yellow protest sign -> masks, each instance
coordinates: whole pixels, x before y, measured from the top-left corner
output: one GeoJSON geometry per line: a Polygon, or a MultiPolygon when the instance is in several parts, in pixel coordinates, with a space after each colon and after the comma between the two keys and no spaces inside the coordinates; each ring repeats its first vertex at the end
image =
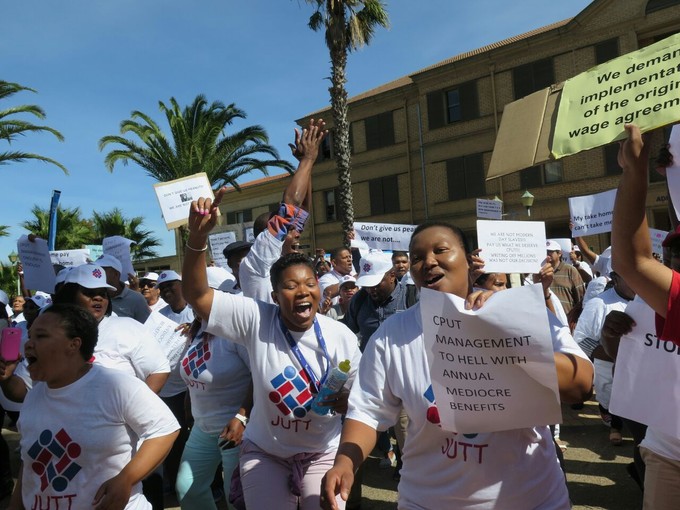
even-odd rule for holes
{"type": "Polygon", "coordinates": [[[558,158],[612,142],[625,137],[624,127],[625,123],[636,123],[645,132],[680,120],[680,34],[676,34],[643,49],[627,54],[580,74],[565,82],[561,95],[552,144],[552,157],[558,158]]]}

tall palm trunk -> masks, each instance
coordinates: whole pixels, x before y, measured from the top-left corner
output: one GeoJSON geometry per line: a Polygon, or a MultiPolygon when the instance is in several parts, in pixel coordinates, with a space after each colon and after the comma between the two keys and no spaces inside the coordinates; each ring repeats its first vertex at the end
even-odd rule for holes
{"type": "MultiPolygon", "coordinates": [[[[331,100],[331,106],[334,124],[333,148],[337,167],[339,186],[339,196],[342,225],[344,235],[343,240],[345,246],[349,247],[350,241],[349,234],[353,231],[354,216],[351,171],[351,151],[349,137],[349,123],[347,117],[347,92],[345,88],[346,81],[347,45],[347,39],[344,35],[333,38],[333,44],[330,53],[332,66],[331,73],[331,85],[329,89],[331,100]]],[[[335,2],[333,9],[335,25],[341,27],[345,27],[345,9],[341,2],[335,2]]]]}

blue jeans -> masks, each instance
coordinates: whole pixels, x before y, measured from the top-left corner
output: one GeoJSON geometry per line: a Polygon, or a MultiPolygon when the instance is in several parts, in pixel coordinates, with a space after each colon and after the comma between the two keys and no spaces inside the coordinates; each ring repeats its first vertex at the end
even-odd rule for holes
{"type": "Polygon", "coordinates": [[[238,467],[240,447],[225,450],[221,450],[218,446],[218,435],[210,435],[200,430],[198,426],[194,426],[186,443],[179,467],[176,484],[177,496],[182,509],[192,510],[199,509],[212,510],[216,508],[211,489],[211,485],[217,468],[221,460],[223,467],[224,487],[225,495],[228,499],[231,477],[233,470],[238,467]]]}

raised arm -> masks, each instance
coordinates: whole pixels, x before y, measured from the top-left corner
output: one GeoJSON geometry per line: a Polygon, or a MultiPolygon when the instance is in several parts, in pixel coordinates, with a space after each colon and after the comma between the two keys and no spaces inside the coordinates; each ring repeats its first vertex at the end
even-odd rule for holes
{"type": "Polygon", "coordinates": [[[613,215],[612,242],[615,252],[612,258],[613,269],[622,276],[629,286],[661,316],[665,318],[673,272],[653,258],[650,237],[645,212],[645,203],[648,186],[648,159],[649,148],[643,141],[639,128],[630,124],[626,126],[629,138],[622,143],[619,152],[619,163],[623,169],[617,193],[613,215]]]}
{"type": "Polygon", "coordinates": [[[187,241],[183,266],[182,291],[185,299],[191,306],[196,314],[207,319],[210,315],[214,292],[208,285],[206,267],[206,252],[209,232],[213,229],[217,221],[217,210],[227,188],[223,187],[216,192],[215,200],[202,197],[192,202],[189,213],[189,220],[188,224],[189,234],[187,241]]]}
{"type": "Polygon", "coordinates": [[[309,210],[307,202],[311,189],[311,171],[318,156],[319,146],[328,132],[325,128],[325,122],[321,119],[316,120],[310,119],[309,126],[301,132],[295,128],[295,144],[290,144],[293,156],[299,160],[299,165],[291,181],[284,191],[283,195],[282,202],[309,210]]]}

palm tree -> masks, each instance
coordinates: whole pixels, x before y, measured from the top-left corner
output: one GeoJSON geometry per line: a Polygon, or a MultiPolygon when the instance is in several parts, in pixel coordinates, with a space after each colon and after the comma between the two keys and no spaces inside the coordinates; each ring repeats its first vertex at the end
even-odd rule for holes
{"type": "MultiPolygon", "coordinates": [[[[59,141],[63,141],[64,137],[60,132],[47,126],[35,125],[30,122],[16,118],[13,116],[25,114],[31,115],[41,120],[45,118],[45,112],[38,105],[20,105],[0,110],[0,140],[4,140],[11,144],[18,136],[33,132],[48,132],[54,135],[59,141]]],[[[12,162],[22,162],[28,159],[33,159],[53,164],[68,173],[67,169],[60,163],[50,158],[36,154],[19,151],[0,152],[0,166],[12,162]]],[[[37,92],[32,89],[15,83],[0,81],[0,100],[7,98],[19,92],[24,91],[37,92]]]]}
{"type": "Polygon", "coordinates": [[[5,225],[0,225],[0,237],[5,237],[9,236],[9,230],[8,232],[9,227],[5,225]]]}
{"type": "Polygon", "coordinates": [[[209,105],[204,95],[198,95],[190,106],[181,109],[175,98],[170,98],[170,106],[159,101],[159,108],[166,117],[170,133],[169,139],[159,125],[149,116],[139,111],[132,111],[130,119],[124,120],[120,126],[121,135],[132,133],[139,141],[132,140],[123,136],[111,135],[103,137],[98,144],[101,151],[110,144],[117,144],[123,147],[109,151],[105,158],[106,167],[112,172],[116,162],[120,161],[126,164],[131,161],[143,168],[152,178],[163,182],[205,171],[211,184],[215,189],[227,183],[239,189],[236,179],[256,169],[268,176],[268,167],[282,168],[292,173],[294,167],[288,162],[280,159],[277,150],[268,143],[268,137],[263,127],[256,125],[247,127],[232,134],[225,134],[226,129],[236,118],[246,118],[245,112],[231,104],[226,106],[218,100],[209,105]],[[257,155],[266,155],[273,159],[260,159],[257,155]]]}
{"type": "Polygon", "coordinates": [[[12,300],[17,294],[17,281],[18,277],[16,265],[6,265],[0,262],[0,289],[6,292],[12,300]]]}
{"type": "Polygon", "coordinates": [[[325,38],[331,59],[331,87],[329,88],[334,126],[333,146],[338,172],[340,209],[342,213],[342,224],[345,235],[344,239],[345,245],[349,246],[349,235],[353,230],[353,203],[351,173],[351,153],[349,137],[349,124],[347,116],[346,66],[348,53],[369,43],[377,26],[388,27],[388,18],[384,4],[379,0],[305,0],[309,3],[315,5],[316,10],[309,20],[309,27],[316,32],[325,28],[325,38]]]}
{"type": "Polygon", "coordinates": [[[134,261],[149,258],[157,257],[158,255],[154,248],[160,246],[160,240],[152,235],[152,231],[142,229],[144,219],[140,216],[129,219],[125,218],[120,209],[116,208],[108,212],[102,213],[93,212],[92,220],[94,231],[94,244],[101,244],[104,238],[118,235],[134,241],[135,244],[130,246],[131,256],[134,261]]]}
{"type": "MultiPolygon", "coordinates": [[[[93,239],[92,222],[82,218],[81,213],[79,208],[62,208],[60,205],[57,210],[57,230],[55,246],[55,250],[78,249],[87,244],[91,244],[93,239]]],[[[30,210],[34,217],[32,220],[27,220],[21,224],[22,227],[39,237],[44,239],[48,239],[49,225],[49,209],[43,209],[36,205],[30,210]]]]}

